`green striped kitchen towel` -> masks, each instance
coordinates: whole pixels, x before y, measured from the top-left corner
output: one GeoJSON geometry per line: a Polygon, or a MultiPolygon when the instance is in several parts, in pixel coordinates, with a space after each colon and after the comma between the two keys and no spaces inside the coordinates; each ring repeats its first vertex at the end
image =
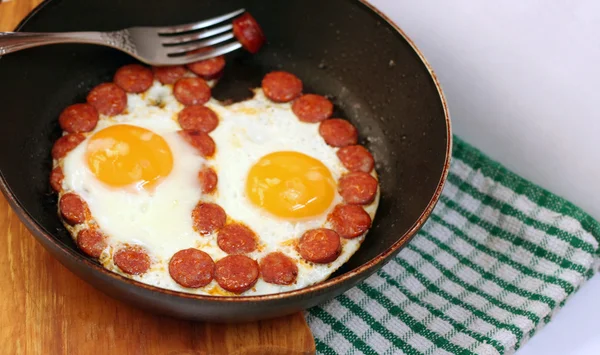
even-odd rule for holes
{"type": "Polygon", "coordinates": [[[314,335],[319,354],[509,354],[520,347],[538,330],[546,324],[565,302],[597,269],[600,225],[588,215],[570,203],[515,175],[474,148],[455,138],[452,162],[449,177],[441,198],[432,215],[422,229],[399,255],[366,281],[336,299],[309,310],[306,317],[314,335]]]}

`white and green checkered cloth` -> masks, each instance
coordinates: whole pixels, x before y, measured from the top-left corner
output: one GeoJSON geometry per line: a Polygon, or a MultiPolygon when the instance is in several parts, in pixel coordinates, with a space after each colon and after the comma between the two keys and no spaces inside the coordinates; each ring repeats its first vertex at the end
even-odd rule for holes
{"type": "Polygon", "coordinates": [[[570,203],[517,176],[462,141],[455,139],[452,164],[449,177],[441,198],[432,215],[422,229],[399,255],[366,281],[336,299],[307,311],[306,317],[315,338],[318,353],[327,354],[511,354],[546,324],[565,302],[597,269],[600,225],[588,215],[570,203]]]}

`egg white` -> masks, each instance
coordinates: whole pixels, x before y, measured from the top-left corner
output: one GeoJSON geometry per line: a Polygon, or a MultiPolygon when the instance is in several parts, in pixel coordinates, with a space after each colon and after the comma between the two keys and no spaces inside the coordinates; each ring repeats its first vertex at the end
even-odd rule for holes
{"type": "MultiPolygon", "coordinates": [[[[302,288],[326,279],[355,253],[364,239],[365,235],[350,240],[342,239],[343,248],[340,256],[331,264],[314,264],[303,260],[296,250],[296,241],[309,229],[329,226],[326,215],[343,199],[337,193],[329,209],[319,216],[302,220],[290,221],[275,216],[255,206],[247,197],[245,191],[246,177],[253,164],[266,154],[279,151],[298,151],[321,161],[331,172],[336,181],[347,171],[336,156],[337,149],[328,146],[318,133],[318,124],[303,123],[292,113],[290,103],[277,104],[267,99],[260,89],[256,89],[254,98],[228,106],[212,99],[206,104],[219,115],[219,126],[210,134],[217,146],[214,157],[205,160],[175,132],[181,129],[177,121],[177,113],[184,107],[172,96],[172,86],[156,83],[144,94],[128,94],[127,112],[115,117],[102,117],[94,131],[89,133],[85,141],[67,155],[61,162],[64,174],[63,191],[76,193],[87,202],[95,223],[108,237],[108,245],[100,258],[105,267],[120,274],[154,286],[190,293],[216,295],[234,295],[221,289],[214,280],[207,286],[197,289],[183,288],[171,278],[168,271],[168,263],[172,255],[180,250],[193,247],[205,251],[216,261],[227,255],[216,244],[216,235],[202,236],[194,231],[191,212],[199,201],[215,202],[226,211],[228,218],[248,225],[259,237],[259,249],[247,255],[257,261],[270,252],[281,251],[296,261],[299,270],[297,281],[291,285],[277,285],[266,283],[260,278],[254,287],[242,295],[255,295],[277,293],[302,288]],[[125,123],[149,129],[165,139],[173,153],[173,170],[152,193],[142,190],[112,188],[97,180],[88,168],[85,159],[87,139],[96,132],[112,125],[125,123]],[[151,269],[143,275],[133,276],[122,273],[112,262],[112,254],[123,243],[141,245],[149,251],[152,261],[151,269]],[[219,179],[216,192],[209,195],[202,194],[197,175],[204,165],[209,165],[216,171],[219,179]]],[[[379,192],[375,201],[364,208],[373,220],[379,200],[379,192]]],[[[86,226],[68,227],[75,239],[77,231],[86,226]]]]}

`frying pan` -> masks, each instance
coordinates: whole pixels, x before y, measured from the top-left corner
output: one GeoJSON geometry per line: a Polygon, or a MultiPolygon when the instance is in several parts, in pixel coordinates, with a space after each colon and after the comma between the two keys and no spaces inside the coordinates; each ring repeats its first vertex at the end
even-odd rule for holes
{"type": "Polygon", "coordinates": [[[107,271],[96,262],[80,253],[56,214],[56,196],[51,192],[48,182],[51,165],[50,149],[61,133],[56,119],[63,108],[75,102],[84,102],[86,93],[97,84],[110,80],[118,67],[134,61],[131,57],[110,48],[87,45],[59,45],[36,48],[7,55],[0,59],[0,95],[2,124],[0,132],[0,188],[10,204],[33,235],[50,253],[75,274],[109,295],[157,313],[183,318],[223,322],[256,320],[289,314],[315,305],[335,297],[375,272],[404,246],[425,222],[437,201],[448,172],[451,143],[450,122],[441,90],[431,70],[415,47],[397,27],[366,2],[347,0],[226,0],[128,0],[46,0],[19,25],[18,30],[35,32],[96,30],[105,31],[140,25],[158,26],[192,22],[244,7],[260,22],[268,40],[267,44],[256,56],[240,51],[228,55],[224,76],[212,93],[219,100],[240,100],[250,95],[249,88],[260,86],[263,75],[275,69],[291,71],[304,81],[305,91],[328,95],[335,104],[335,116],[349,119],[360,131],[360,140],[374,155],[381,188],[380,205],[372,227],[359,251],[328,280],[304,289],[272,295],[245,297],[217,297],[186,294],[145,285],[107,271]]]}

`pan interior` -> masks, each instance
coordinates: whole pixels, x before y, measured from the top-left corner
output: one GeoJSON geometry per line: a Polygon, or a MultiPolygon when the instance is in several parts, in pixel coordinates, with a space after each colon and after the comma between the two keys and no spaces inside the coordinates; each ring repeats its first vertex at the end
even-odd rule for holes
{"type": "MultiPolygon", "coordinates": [[[[167,2],[157,0],[105,1],[54,0],[49,2],[22,27],[22,31],[54,31],[113,30],[136,25],[169,25],[196,21],[243,7],[257,19],[268,37],[268,43],[257,56],[240,51],[227,56],[225,74],[212,93],[219,100],[239,100],[249,96],[249,88],[260,86],[263,75],[277,69],[293,72],[304,81],[305,91],[328,96],[336,105],[334,116],[349,119],[359,130],[360,140],[374,155],[381,186],[381,200],[374,224],[361,248],[335,275],[355,268],[390,248],[418,219],[432,198],[442,175],[448,138],[444,111],[437,88],[426,67],[407,41],[390,25],[360,2],[346,0],[297,0],[279,1],[249,0],[207,1],[179,0],[167,2]]],[[[77,253],[77,249],[56,215],[56,199],[48,184],[51,162],[50,149],[61,133],[56,119],[63,108],[73,103],[84,102],[88,91],[100,82],[110,81],[117,68],[134,60],[114,49],[87,45],[56,45],[26,50],[0,58],[0,97],[3,122],[0,144],[0,171],[19,204],[39,225],[60,242],[77,253]]]]}

